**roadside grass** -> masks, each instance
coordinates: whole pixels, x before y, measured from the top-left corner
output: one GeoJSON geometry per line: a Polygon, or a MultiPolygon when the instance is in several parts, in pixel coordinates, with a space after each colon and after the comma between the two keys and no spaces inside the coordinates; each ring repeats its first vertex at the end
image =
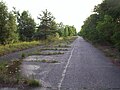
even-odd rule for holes
{"type": "Polygon", "coordinates": [[[33,41],[31,42],[20,42],[12,44],[8,44],[4,46],[2,45],[0,45],[0,56],[13,52],[23,50],[29,48],[34,47],[43,43],[40,41],[33,41]]]}
{"type": "Polygon", "coordinates": [[[119,50],[109,45],[103,45],[93,44],[94,46],[98,48],[102,51],[104,52],[105,56],[109,57],[112,61],[114,63],[118,65],[120,65],[120,52],[118,51],[119,50]]]}
{"type": "Polygon", "coordinates": [[[22,64],[22,60],[13,60],[9,62],[4,62],[0,63],[0,83],[1,87],[8,86],[9,87],[13,86],[12,87],[17,85],[21,85],[22,87],[25,86],[41,86],[41,84],[36,80],[27,78],[22,76],[21,74],[20,65],[22,64]]]}
{"type": "Polygon", "coordinates": [[[21,42],[10,44],[4,45],[0,45],[0,56],[1,56],[14,52],[19,51],[30,48],[40,45],[46,46],[49,47],[50,45],[50,47],[54,46],[52,47],[56,46],[64,48],[65,47],[71,47],[67,45],[71,43],[78,37],[76,36],[72,36],[74,37],[68,37],[60,38],[56,40],[52,41],[46,40],[37,41],[25,42],[21,42]]]}

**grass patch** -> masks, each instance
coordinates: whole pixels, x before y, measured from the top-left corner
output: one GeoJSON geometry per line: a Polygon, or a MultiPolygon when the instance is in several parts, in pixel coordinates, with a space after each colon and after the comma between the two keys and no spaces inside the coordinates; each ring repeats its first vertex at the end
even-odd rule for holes
{"type": "Polygon", "coordinates": [[[34,79],[32,80],[28,80],[28,85],[32,87],[34,87],[43,86],[38,82],[40,81],[34,79]]]}
{"type": "Polygon", "coordinates": [[[4,46],[5,45],[0,45],[0,56],[4,56],[3,55],[18,51],[19,51],[33,47],[37,46],[37,45],[52,46],[57,45],[59,47],[63,47],[61,48],[66,47],[67,48],[71,46],[66,45],[71,43],[78,37],[63,37],[65,38],[60,38],[51,42],[48,42],[48,40],[38,41],[25,42],[21,42],[10,44],[8,44],[4,46]]]}
{"type": "Polygon", "coordinates": [[[94,44],[94,46],[98,48],[102,51],[104,52],[105,56],[109,57],[113,63],[120,65],[120,52],[115,48],[109,45],[102,45],[94,44]]]}
{"type": "Polygon", "coordinates": [[[7,84],[14,85],[15,84],[19,84],[25,81],[23,79],[20,75],[20,66],[22,61],[20,60],[14,60],[10,62],[4,62],[0,64],[0,84],[4,85],[7,84]]]}
{"type": "Polygon", "coordinates": [[[29,48],[34,47],[38,45],[43,44],[39,41],[33,41],[31,42],[21,42],[12,44],[8,44],[4,46],[2,45],[0,45],[0,56],[13,52],[23,50],[29,48]]]}
{"type": "Polygon", "coordinates": [[[60,45],[62,44],[58,45],[55,47],[66,48],[70,48],[72,46],[68,45],[60,45]]]}
{"type": "Polygon", "coordinates": [[[8,62],[4,62],[0,63],[0,83],[1,87],[8,86],[6,87],[11,87],[12,86],[13,87],[17,85],[21,85],[21,87],[26,86],[38,86],[38,82],[34,80],[32,80],[28,78],[22,76],[21,73],[20,66],[22,62],[22,60],[15,60],[8,62]]]}
{"type": "Polygon", "coordinates": [[[26,56],[26,54],[24,53],[21,54],[21,59],[24,59],[26,56]]]}
{"type": "Polygon", "coordinates": [[[45,52],[47,53],[43,52],[35,52],[27,54],[30,56],[31,55],[57,55],[64,54],[64,52],[45,52]]]}
{"type": "Polygon", "coordinates": [[[48,50],[61,51],[68,51],[68,49],[60,48],[43,48],[39,50],[48,50]]]}
{"type": "Polygon", "coordinates": [[[29,62],[35,62],[48,63],[58,63],[58,61],[56,60],[50,60],[44,59],[42,60],[32,60],[29,62]]]}

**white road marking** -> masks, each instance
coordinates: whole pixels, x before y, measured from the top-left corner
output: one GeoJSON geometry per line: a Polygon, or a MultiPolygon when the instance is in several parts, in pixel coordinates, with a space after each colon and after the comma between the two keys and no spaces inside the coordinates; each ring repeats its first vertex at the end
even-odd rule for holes
{"type": "Polygon", "coordinates": [[[66,66],[64,68],[62,75],[62,77],[59,84],[58,85],[58,90],[61,90],[61,86],[63,81],[65,77],[66,72],[71,59],[74,49],[74,46],[70,54],[70,58],[69,56],[66,66]]]}

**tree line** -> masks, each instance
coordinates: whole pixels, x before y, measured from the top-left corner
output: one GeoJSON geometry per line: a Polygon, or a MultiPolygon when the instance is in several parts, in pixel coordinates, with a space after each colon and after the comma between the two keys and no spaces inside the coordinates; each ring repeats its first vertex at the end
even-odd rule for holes
{"type": "Polygon", "coordinates": [[[111,45],[118,48],[119,52],[120,50],[120,1],[118,0],[103,0],[103,2],[102,3],[97,5],[98,6],[95,6],[94,10],[94,14],[90,15],[84,22],[84,26],[83,24],[81,31],[79,32],[79,36],[80,35],[89,40],[95,43],[103,44],[107,45],[111,45]]]}
{"type": "Polygon", "coordinates": [[[77,34],[76,29],[74,26],[65,25],[61,22],[62,23],[58,23],[55,21],[55,17],[52,14],[52,13],[47,10],[47,9],[41,13],[38,17],[39,21],[39,24],[37,24],[28,11],[24,11],[21,13],[15,9],[14,7],[12,11],[8,12],[8,8],[5,3],[1,1],[0,4],[0,44],[4,44],[2,45],[13,43],[20,41],[30,41],[35,40],[46,39],[50,36],[54,37],[55,38],[56,36],[61,37],[73,36],[77,34]]]}

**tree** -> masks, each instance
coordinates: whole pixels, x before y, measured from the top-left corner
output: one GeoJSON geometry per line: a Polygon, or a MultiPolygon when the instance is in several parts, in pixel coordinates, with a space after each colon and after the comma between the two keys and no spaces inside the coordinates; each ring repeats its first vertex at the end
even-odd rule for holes
{"type": "Polygon", "coordinates": [[[103,0],[103,2],[102,3],[97,5],[98,6],[95,6],[94,10],[95,14],[93,14],[89,17],[88,18],[84,23],[84,25],[83,25],[81,30],[79,34],[83,36],[85,38],[93,42],[96,42],[101,44],[105,44],[109,45],[110,44],[118,48],[120,52],[120,4],[119,0],[103,0]]]}
{"type": "Polygon", "coordinates": [[[4,2],[0,2],[0,44],[5,44],[12,43],[18,40],[18,35],[17,37],[18,33],[15,31],[17,30],[16,23],[16,18],[11,12],[9,13],[7,9],[7,7],[4,2]]]}
{"type": "Polygon", "coordinates": [[[77,34],[76,29],[74,26],[69,26],[68,29],[68,34],[69,32],[68,36],[75,36],[77,34]]]}
{"type": "Polygon", "coordinates": [[[33,40],[34,35],[36,30],[35,27],[36,27],[36,23],[35,22],[33,18],[32,20],[32,18],[28,11],[24,11],[20,14],[19,12],[16,12],[17,16],[18,26],[18,30],[20,38],[20,40],[25,41],[29,41],[33,40]]]}
{"type": "Polygon", "coordinates": [[[49,13],[47,9],[46,10],[41,12],[43,13],[39,15],[41,16],[37,18],[40,20],[40,24],[38,28],[39,38],[43,38],[46,39],[47,37],[48,36],[54,33],[56,33],[57,25],[55,21],[55,18],[50,11],[49,13]]]}
{"type": "Polygon", "coordinates": [[[0,44],[5,44],[6,42],[5,43],[6,37],[6,32],[7,34],[6,27],[8,16],[8,14],[7,7],[4,2],[0,2],[0,44]]]}
{"type": "Polygon", "coordinates": [[[12,13],[11,11],[8,16],[8,20],[6,25],[6,29],[7,33],[6,32],[7,36],[6,34],[7,37],[5,42],[8,43],[12,43],[17,42],[19,38],[18,35],[16,22],[16,18],[12,13]]]}
{"type": "Polygon", "coordinates": [[[64,31],[64,37],[67,37],[69,35],[68,26],[69,25],[66,25],[64,31]]]}
{"type": "Polygon", "coordinates": [[[65,27],[61,21],[58,25],[58,32],[61,38],[62,37],[64,36],[64,29],[65,27]]]}
{"type": "Polygon", "coordinates": [[[98,42],[99,40],[98,31],[96,29],[97,23],[99,20],[99,15],[95,14],[93,14],[89,16],[86,20],[85,22],[84,20],[84,25],[83,25],[81,30],[79,34],[83,36],[85,38],[94,42],[98,42]]]}
{"type": "Polygon", "coordinates": [[[114,29],[115,23],[113,22],[113,18],[111,16],[105,15],[103,20],[102,21],[98,21],[98,23],[96,27],[96,28],[98,31],[100,43],[101,42],[104,43],[102,42],[107,43],[112,43],[112,40],[111,39],[114,33],[114,29]]]}

